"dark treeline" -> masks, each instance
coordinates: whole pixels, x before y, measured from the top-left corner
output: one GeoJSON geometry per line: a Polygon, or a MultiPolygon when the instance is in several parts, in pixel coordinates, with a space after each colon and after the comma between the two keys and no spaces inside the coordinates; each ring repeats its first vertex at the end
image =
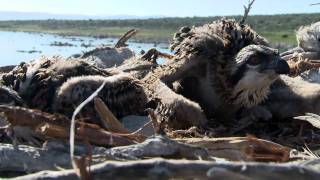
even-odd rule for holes
{"type": "MultiPolygon", "coordinates": [[[[74,28],[87,29],[109,27],[130,27],[134,28],[157,29],[159,28],[164,29],[177,29],[182,26],[197,26],[216,20],[222,17],[217,16],[215,17],[199,17],[177,18],[169,18],[149,19],[141,20],[143,19],[134,20],[136,19],[124,20],[40,20],[18,21],[0,21],[0,28],[11,28],[25,26],[37,26],[43,29],[72,29],[74,28]]],[[[262,15],[248,16],[247,23],[251,25],[255,29],[262,32],[269,31],[292,31],[296,30],[299,26],[309,24],[320,20],[320,13],[316,13],[312,14],[295,14],[273,15],[262,15]]],[[[234,18],[238,20],[242,16],[229,16],[228,18],[234,18]]]]}

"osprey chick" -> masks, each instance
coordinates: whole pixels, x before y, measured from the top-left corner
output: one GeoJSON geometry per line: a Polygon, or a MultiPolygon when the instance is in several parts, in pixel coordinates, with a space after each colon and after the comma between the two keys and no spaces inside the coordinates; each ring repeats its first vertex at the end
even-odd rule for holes
{"type": "Polygon", "coordinates": [[[307,26],[301,26],[297,32],[296,31],[296,36],[298,47],[294,48],[282,53],[281,56],[286,60],[288,60],[292,58],[300,58],[312,60],[319,60],[320,58],[320,22],[317,22],[307,26]]]}
{"type": "MultiPolygon", "coordinates": [[[[172,43],[171,47],[176,53],[179,63],[183,64],[180,69],[179,76],[174,79],[180,81],[181,87],[178,91],[186,97],[199,103],[209,117],[224,117],[233,114],[232,112],[242,107],[247,108],[251,108],[263,102],[268,96],[270,85],[277,79],[279,74],[284,74],[289,72],[288,64],[280,58],[278,51],[267,46],[268,42],[247,25],[240,25],[233,20],[227,20],[223,19],[200,27],[192,28],[184,27],[176,34],[172,43]]],[[[166,78],[172,83],[173,78],[166,78]]]]}
{"type": "Polygon", "coordinates": [[[26,103],[28,107],[40,109],[47,112],[53,112],[51,107],[56,90],[67,80],[72,77],[88,75],[93,75],[110,76],[116,73],[98,68],[83,61],[76,59],[70,60],[66,60],[60,57],[54,57],[52,58],[44,58],[28,63],[22,63],[14,68],[11,72],[7,73],[2,76],[2,81],[5,86],[10,87],[18,93],[26,103]]]}
{"type": "MultiPolygon", "coordinates": [[[[107,83],[105,85],[98,95],[106,104],[110,109],[115,116],[120,119],[128,115],[139,115],[144,114],[146,103],[147,105],[148,100],[146,95],[141,84],[138,80],[131,77],[125,73],[120,74],[107,77],[95,75],[81,76],[73,77],[69,79],[60,86],[57,90],[54,98],[53,107],[53,111],[64,114],[71,118],[73,112],[78,105],[84,101],[92,94],[105,82],[107,83]]],[[[86,118],[90,121],[96,124],[101,124],[100,121],[97,121],[99,118],[94,108],[93,102],[90,102],[80,113],[81,118],[86,118]]]]}
{"type": "Polygon", "coordinates": [[[298,47],[300,47],[306,52],[320,52],[320,22],[316,22],[308,26],[304,26],[300,27],[296,34],[298,45],[298,47]]]}

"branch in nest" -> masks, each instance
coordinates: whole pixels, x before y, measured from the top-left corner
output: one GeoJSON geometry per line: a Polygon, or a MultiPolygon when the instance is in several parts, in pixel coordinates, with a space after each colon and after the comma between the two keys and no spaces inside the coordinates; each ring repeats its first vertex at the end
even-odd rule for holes
{"type": "Polygon", "coordinates": [[[315,60],[310,60],[300,59],[296,60],[294,59],[290,59],[291,60],[287,61],[288,63],[290,68],[290,72],[289,76],[294,77],[295,77],[301,74],[306,71],[317,68],[320,68],[320,62],[315,60]]]}
{"type": "Polygon", "coordinates": [[[292,159],[290,159],[290,153],[291,149],[287,147],[283,146],[267,140],[259,139],[251,137],[231,137],[227,138],[193,138],[175,139],[176,141],[195,146],[200,147],[207,149],[210,156],[213,157],[223,158],[234,161],[252,161],[275,162],[287,162],[292,159]]]}
{"type": "Polygon", "coordinates": [[[244,14],[242,18],[239,23],[241,25],[243,25],[245,22],[251,9],[253,4],[255,0],[250,1],[250,0],[248,2],[248,6],[244,6],[244,11],[245,9],[244,14]]]}
{"type": "MultiPolygon", "coordinates": [[[[320,175],[319,172],[312,168],[311,164],[317,164],[316,160],[308,162],[308,165],[303,165],[306,163],[297,162],[293,163],[279,164],[255,163],[233,162],[219,162],[205,161],[183,160],[168,160],[156,158],[157,159],[144,160],[129,162],[107,162],[96,165],[92,167],[92,179],[127,179],[131,177],[135,179],[146,179],[147,176],[150,179],[186,179],[187,176],[190,179],[318,179],[320,175]]],[[[75,170],[66,170],[64,171],[45,171],[20,177],[21,180],[34,179],[45,179],[49,180],[54,179],[78,179],[75,170]]]]}
{"type": "MultiPolygon", "coordinates": [[[[37,133],[45,137],[52,138],[65,139],[69,138],[70,119],[62,115],[56,114],[51,114],[43,112],[38,110],[34,110],[20,107],[14,107],[4,105],[0,105],[0,111],[7,120],[12,126],[19,126],[28,127],[37,133]]],[[[76,127],[75,135],[76,139],[81,140],[88,140],[89,143],[98,145],[103,146],[117,146],[135,144],[135,141],[142,141],[146,138],[138,135],[125,134],[113,133],[106,131],[102,129],[97,125],[91,124],[75,121],[75,129],[76,127]]]]}
{"type": "Polygon", "coordinates": [[[161,52],[154,48],[150,49],[141,57],[141,58],[156,64],[157,63],[156,61],[159,57],[169,59],[173,59],[174,57],[175,56],[165,53],[161,52]]]}
{"type": "Polygon", "coordinates": [[[136,35],[138,31],[136,29],[132,29],[130,30],[123,35],[118,41],[115,46],[115,48],[125,47],[127,46],[126,42],[132,37],[136,35]]]}
{"type": "MultiPolygon", "coordinates": [[[[76,123],[76,131],[75,138],[78,140],[86,141],[90,143],[91,144],[101,146],[121,146],[135,144],[135,141],[131,140],[135,137],[114,133],[109,132],[97,127],[91,127],[84,123],[76,123]]],[[[40,134],[50,138],[67,139],[69,138],[69,128],[64,126],[54,125],[49,123],[45,123],[45,124],[38,125],[40,126],[36,129],[36,132],[40,134]]]]}
{"type": "Polygon", "coordinates": [[[104,126],[104,128],[112,132],[128,134],[131,133],[130,131],[125,128],[113,114],[105,104],[100,98],[95,98],[94,100],[95,108],[99,115],[102,123],[104,126]]]}

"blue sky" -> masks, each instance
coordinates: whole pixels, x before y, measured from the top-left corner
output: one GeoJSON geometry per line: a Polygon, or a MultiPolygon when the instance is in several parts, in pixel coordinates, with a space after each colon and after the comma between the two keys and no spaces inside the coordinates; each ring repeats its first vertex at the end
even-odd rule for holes
{"type": "MultiPolygon", "coordinates": [[[[243,4],[247,4],[248,0],[0,0],[1,4],[0,11],[36,12],[40,12],[60,14],[72,14],[95,15],[125,15],[148,16],[156,15],[169,16],[199,16],[232,15],[243,14],[243,4]]],[[[295,13],[303,13],[320,12],[320,5],[314,6],[310,6],[310,4],[320,2],[320,0],[256,0],[256,1],[250,14],[272,14],[295,13]]]]}

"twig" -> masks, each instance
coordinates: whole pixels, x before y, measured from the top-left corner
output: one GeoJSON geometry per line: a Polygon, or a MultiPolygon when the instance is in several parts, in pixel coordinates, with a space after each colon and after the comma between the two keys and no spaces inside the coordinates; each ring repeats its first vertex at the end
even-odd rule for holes
{"type": "Polygon", "coordinates": [[[173,59],[174,57],[173,55],[161,52],[154,48],[150,49],[141,57],[141,58],[156,64],[157,63],[156,60],[160,57],[168,59],[173,59]]]}
{"type": "Polygon", "coordinates": [[[118,41],[115,46],[115,48],[125,47],[127,46],[126,43],[128,40],[129,39],[133,36],[137,34],[138,31],[136,29],[132,29],[130,30],[123,35],[118,41]]]}
{"type": "Polygon", "coordinates": [[[250,0],[248,2],[248,6],[245,6],[244,4],[244,11],[245,9],[244,14],[242,18],[239,23],[241,25],[243,25],[245,22],[250,11],[255,0],[250,1],[250,0]]]}
{"type": "Polygon", "coordinates": [[[287,61],[289,65],[290,69],[290,71],[289,76],[294,77],[295,77],[302,74],[302,73],[312,69],[315,69],[320,68],[320,64],[319,61],[315,60],[313,60],[303,59],[302,57],[298,57],[296,60],[295,56],[287,61]]]}

